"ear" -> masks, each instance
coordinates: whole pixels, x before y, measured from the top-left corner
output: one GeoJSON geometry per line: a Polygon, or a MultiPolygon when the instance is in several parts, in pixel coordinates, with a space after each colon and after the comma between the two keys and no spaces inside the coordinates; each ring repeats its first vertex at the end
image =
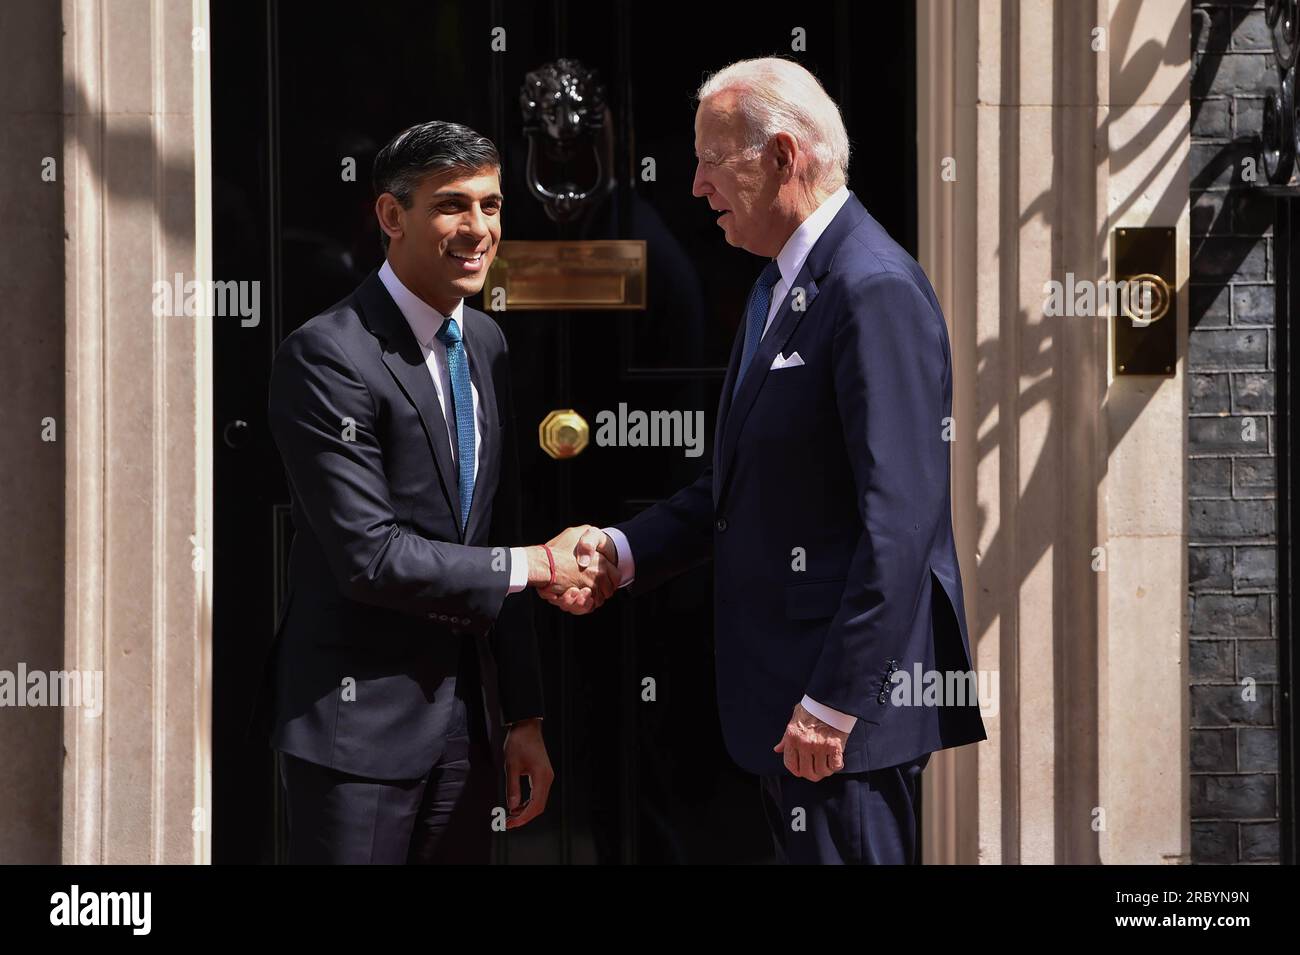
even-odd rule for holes
{"type": "Polygon", "coordinates": [[[771,141],[778,173],[783,183],[789,182],[793,178],[800,153],[799,145],[796,139],[789,133],[783,131],[776,134],[771,141]]]}
{"type": "Polygon", "coordinates": [[[386,192],[378,197],[375,204],[375,213],[380,227],[389,238],[390,242],[394,239],[402,237],[403,233],[402,212],[402,206],[392,193],[386,192]]]}

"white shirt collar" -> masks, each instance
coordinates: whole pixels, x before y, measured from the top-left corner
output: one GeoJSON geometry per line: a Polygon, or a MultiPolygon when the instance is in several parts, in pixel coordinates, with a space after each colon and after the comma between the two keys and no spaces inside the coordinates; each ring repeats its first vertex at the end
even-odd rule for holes
{"type": "Polygon", "coordinates": [[[465,332],[463,316],[463,299],[459,300],[451,314],[445,316],[409,290],[398,278],[386,258],[379,271],[379,277],[411,328],[416,339],[422,346],[431,349],[437,333],[447,318],[456,320],[463,336],[465,332]]]}
{"type": "Polygon", "coordinates": [[[792,287],[814,245],[849,198],[850,192],[846,185],[842,185],[802,222],[786,242],[776,259],[781,276],[787,289],[792,287]]]}

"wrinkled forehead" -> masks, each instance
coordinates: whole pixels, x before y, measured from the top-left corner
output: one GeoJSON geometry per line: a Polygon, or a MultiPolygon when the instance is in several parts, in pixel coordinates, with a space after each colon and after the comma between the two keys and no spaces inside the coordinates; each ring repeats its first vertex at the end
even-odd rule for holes
{"type": "Polygon", "coordinates": [[[706,150],[727,152],[745,142],[746,124],[743,116],[739,111],[735,94],[724,92],[702,101],[697,108],[695,122],[695,144],[698,152],[706,150]]]}

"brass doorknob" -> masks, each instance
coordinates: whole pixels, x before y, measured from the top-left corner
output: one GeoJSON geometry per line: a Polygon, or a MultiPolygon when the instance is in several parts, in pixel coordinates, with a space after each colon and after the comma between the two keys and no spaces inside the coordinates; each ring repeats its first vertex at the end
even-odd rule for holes
{"type": "Polygon", "coordinates": [[[588,444],[589,436],[589,427],[585,419],[573,409],[559,409],[550,411],[539,425],[539,445],[552,459],[562,459],[571,458],[582,452],[588,444]]]}

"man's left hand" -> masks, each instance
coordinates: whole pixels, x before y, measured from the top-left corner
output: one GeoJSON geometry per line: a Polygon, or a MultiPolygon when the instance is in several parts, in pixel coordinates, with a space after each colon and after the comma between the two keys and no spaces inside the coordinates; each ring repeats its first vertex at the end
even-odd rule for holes
{"type": "Polygon", "coordinates": [[[504,746],[508,814],[506,828],[513,829],[524,825],[541,814],[545,808],[554,776],[543,738],[540,719],[532,718],[513,723],[508,728],[504,746]],[[521,779],[524,775],[530,780],[530,799],[521,805],[521,779]]]}
{"type": "Polygon", "coordinates": [[[849,734],[838,730],[809,713],[801,704],[797,704],[780,742],[774,747],[774,751],[783,754],[786,768],[796,776],[816,782],[843,768],[843,749],[849,734]]]}

